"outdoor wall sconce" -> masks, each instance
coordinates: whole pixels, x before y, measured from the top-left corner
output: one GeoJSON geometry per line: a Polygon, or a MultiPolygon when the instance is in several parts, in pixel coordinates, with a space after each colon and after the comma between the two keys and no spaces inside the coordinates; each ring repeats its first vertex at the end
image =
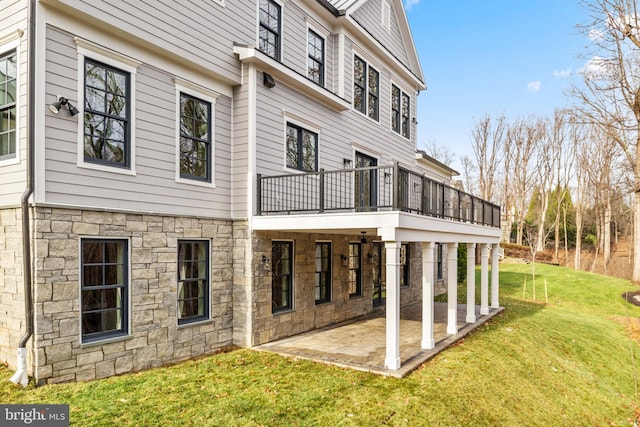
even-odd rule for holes
{"type": "Polygon", "coordinates": [[[390,184],[391,182],[391,174],[387,172],[385,172],[384,175],[384,180],[385,184],[390,184]]]}
{"type": "Polygon", "coordinates": [[[416,117],[414,117],[412,118],[412,122],[414,125],[418,125],[418,122],[416,117]]]}
{"type": "Polygon", "coordinates": [[[366,232],[367,231],[361,231],[362,237],[360,241],[361,244],[366,244],[367,242],[367,240],[365,236],[366,232]]]}
{"type": "Polygon", "coordinates": [[[60,110],[63,106],[66,106],[71,116],[75,116],[75,115],[79,114],[79,110],[73,106],[67,98],[63,97],[59,97],[57,101],[49,105],[48,106],[49,110],[55,114],[58,114],[60,110]]]}
{"type": "Polygon", "coordinates": [[[344,157],[343,162],[344,169],[350,169],[352,164],[352,160],[350,159],[345,158],[344,157]]]}
{"type": "Polygon", "coordinates": [[[348,259],[346,255],[342,254],[340,255],[341,263],[342,267],[347,267],[347,261],[348,259]]]}
{"type": "Polygon", "coordinates": [[[267,256],[263,255],[262,256],[263,269],[266,271],[271,271],[270,260],[267,256]]]}
{"type": "Polygon", "coordinates": [[[272,88],[276,86],[275,79],[271,75],[267,73],[263,73],[263,85],[268,88],[272,88]]]}
{"type": "Polygon", "coordinates": [[[374,258],[374,257],[372,253],[368,253],[367,256],[367,260],[368,264],[373,264],[374,258]]]}

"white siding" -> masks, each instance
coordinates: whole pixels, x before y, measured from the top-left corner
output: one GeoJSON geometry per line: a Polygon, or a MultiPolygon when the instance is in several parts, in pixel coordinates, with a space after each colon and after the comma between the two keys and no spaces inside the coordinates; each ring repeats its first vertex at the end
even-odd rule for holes
{"type": "Polygon", "coordinates": [[[28,2],[24,0],[3,0],[0,4],[0,39],[11,40],[8,44],[0,45],[0,55],[4,53],[5,49],[12,50],[16,48],[18,55],[18,74],[19,86],[17,90],[18,100],[18,126],[17,157],[19,163],[10,162],[0,165],[0,207],[20,205],[21,196],[25,189],[26,181],[26,171],[27,127],[27,117],[28,51],[28,2]],[[19,30],[24,32],[21,36],[19,30]]]}
{"type": "MultiPolygon", "coordinates": [[[[176,182],[176,94],[173,76],[143,63],[138,68],[136,76],[135,105],[135,122],[130,125],[135,128],[135,176],[112,172],[77,167],[78,149],[77,121],[82,119],[82,115],[75,116],[46,114],[45,126],[45,202],[65,205],[184,215],[216,217],[226,218],[230,216],[231,110],[231,99],[220,95],[214,104],[215,188],[205,187],[176,182]]],[[[73,94],[72,99],[79,99],[77,77],[78,57],[72,35],[53,28],[47,29],[46,77],[46,99],[54,99],[57,94],[73,94]]]]}

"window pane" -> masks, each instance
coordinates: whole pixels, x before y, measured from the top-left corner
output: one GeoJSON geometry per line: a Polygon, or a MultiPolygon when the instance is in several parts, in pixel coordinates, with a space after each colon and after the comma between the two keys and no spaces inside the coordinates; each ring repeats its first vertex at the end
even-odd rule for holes
{"type": "Polygon", "coordinates": [[[179,323],[183,323],[196,320],[202,320],[208,316],[209,268],[208,242],[204,241],[180,241],[178,244],[178,311],[179,323]]]}

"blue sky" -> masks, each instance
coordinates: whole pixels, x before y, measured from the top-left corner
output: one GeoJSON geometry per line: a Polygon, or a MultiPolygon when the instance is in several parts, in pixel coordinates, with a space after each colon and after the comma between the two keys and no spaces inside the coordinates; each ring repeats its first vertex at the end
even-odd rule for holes
{"type": "MultiPolygon", "coordinates": [[[[551,116],[554,110],[570,104],[563,93],[572,79],[578,78],[577,71],[584,66],[586,60],[578,58],[588,41],[577,32],[576,25],[585,23],[585,12],[576,0],[405,0],[406,10],[428,89],[418,96],[418,148],[423,148],[426,141],[434,141],[439,145],[446,145],[455,154],[472,156],[471,133],[474,121],[488,113],[494,116],[504,113],[509,118],[532,115],[551,116]]],[[[451,166],[459,169],[458,159],[451,166]]]]}

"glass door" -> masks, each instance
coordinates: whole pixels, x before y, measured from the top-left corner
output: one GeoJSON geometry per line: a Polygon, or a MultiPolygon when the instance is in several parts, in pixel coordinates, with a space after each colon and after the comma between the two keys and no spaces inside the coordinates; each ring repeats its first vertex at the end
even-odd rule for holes
{"type": "MultiPolygon", "coordinates": [[[[367,211],[374,210],[377,206],[377,170],[366,169],[368,170],[358,170],[354,171],[355,207],[357,211],[367,211]]],[[[377,159],[359,152],[355,153],[355,168],[365,168],[377,166],[377,159]]]]}

